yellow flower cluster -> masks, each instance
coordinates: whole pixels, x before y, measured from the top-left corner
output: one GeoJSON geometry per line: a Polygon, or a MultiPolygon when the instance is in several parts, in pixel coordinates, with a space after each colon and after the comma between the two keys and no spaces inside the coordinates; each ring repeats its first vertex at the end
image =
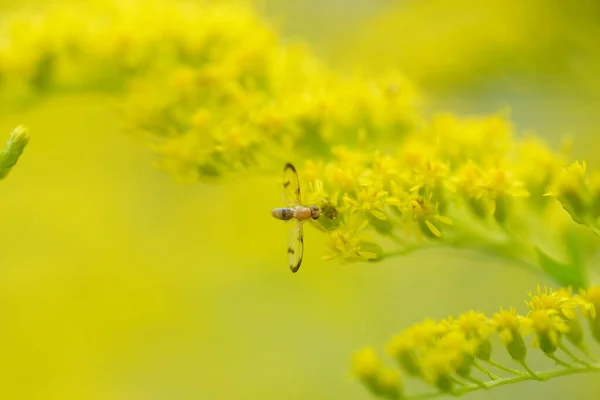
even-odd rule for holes
{"type": "Polygon", "coordinates": [[[244,1],[210,2],[199,3],[143,0],[123,1],[108,0],[16,13],[6,16],[0,25],[0,68],[1,96],[14,104],[18,99],[47,91],[92,89],[126,91],[123,109],[125,124],[131,131],[147,135],[161,156],[159,165],[181,179],[210,180],[231,171],[240,172],[247,168],[273,171],[291,157],[304,158],[308,155],[325,155],[334,144],[357,145],[366,140],[390,141],[415,125],[414,106],[416,95],[411,85],[399,73],[391,72],[378,77],[344,76],[330,71],[300,43],[284,43],[268,25],[264,23],[250,4],[244,1]]]}
{"type": "MultiPolygon", "coordinates": [[[[586,319],[595,338],[600,344],[600,317],[596,314],[600,303],[600,286],[592,287],[575,295],[568,289],[551,290],[538,288],[526,303],[529,310],[526,315],[519,315],[514,309],[502,310],[490,317],[476,311],[469,311],[456,318],[449,317],[440,321],[426,320],[405,330],[393,338],[388,345],[388,353],[408,375],[420,379],[441,392],[460,394],[480,389],[484,389],[529,379],[541,380],[576,372],[600,371],[600,365],[595,364],[586,346],[581,318],[586,319]],[[526,362],[527,354],[526,335],[534,335],[532,346],[541,349],[544,354],[561,367],[557,370],[536,373],[530,369],[526,362]],[[524,372],[493,361],[494,346],[492,342],[495,331],[510,357],[522,367],[524,372]],[[485,367],[492,367],[510,376],[501,378],[485,367]],[[555,355],[559,350],[567,357],[567,362],[555,355]],[[581,358],[575,354],[575,350],[581,353],[581,358]]],[[[403,383],[397,375],[393,382],[381,378],[389,375],[388,367],[384,367],[371,347],[357,353],[353,359],[352,371],[374,394],[387,398],[402,398],[403,383]]]]}
{"type": "MultiPolygon", "coordinates": [[[[228,54],[223,54],[221,46],[238,48],[242,51],[269,43],[273,38],[249,7],[241,2],[207,4],[203,3],[138,0],[124,2],[108,0],[87,2],[53,7],[40,7],[36,10],[26,9],[3,16],[3,22],[0,26],[0,76],[4,85],[34,90],[76,88],[110,89],[119,88],[135,75],[145,75],[151,71],[172,69],[184,62],[201,64],[228,54]]],[[[262,60],[253,58],[250,52],[247,58],[237,59],[242,68],[256,68],[262,60]]]]}
{"type": "Polygon", "coordinates": [[[286,162],[294,162],[299,168],[305,201],[322,206],[326,217],[313,224],[328,234],[330,251],[324,258],[346,261],[378,260],[431,245],[446,245],[481,250],[545,272],[563,285],[586,286],[586,259],[572,246],[581,234],[551,198],[542,196],[551,190],[577,222],[597,227],[597,178],[585,178],[575,165],[564,171],[566,156],[551,151],[537,139],[518,136],[504,115],[461,118],[445,113],[425,122],[416,111],[416,92],[402,76],[394,71],[377,77],[343,75],[325,67],[301,44],[281,41],[246,2],[188,3],[136,0],[129,2],[86,3],[70,10],[59,8],[37,14],[15,14],[1,25],[0,72],[4,85],[32,89],[94,87],[125,89],[123,108],[125,126],[151,142],[159,157],[158,165],[184,181],[208,181],[248,171],[275,173],[286,162]]]}
{"type": "Polygon", "coordinates": [[[382,145],[376,150],[339,145],[332,148],[329,156],[310,159],[299,169],[304,181],[305,202],[336,209],[336,220],[323,218],[313,223],[316,227],[329,233],[331,253],[324,258],[346,261],[361,260],[376,260],[428,246],[445,245],[480,250],[546,272],[562,284],[582,287],[586,285],[585,263],[567,243],[576,241],[581,232],[573,231],[573,223],[557,204],[544,195],[554,183],[560,180],[568,158],[563,154],[552,151],[537,139],[516,135],[504,116],[499,115],[459,118],[449,114],[442,114],[397,138],[394,146],[382,145]],[[543,247],[540,243],[551,243],[550,247],[543,247]]]}
{"type": "Polygon", "coordinates": [[[215,24],[214,31],[206,33],[212,51],[200,62],[182,62],[175,68],[135,80],[128,95],[124,109],[127,124],[133,131],[140,132],[155,142],[155,149],[160,155],[159,165],[181,180],[204,181],[220,178],[231,172],[242,173],[248,170],[270,172],[279,171],[284,162],[316,157],[327,158],[333,146],[342,144],[352,147],[362,146],[374,148],[373,144],[390,143],[415,125],[414,92],[401,75],[393,74],[373,79],[339,76],[326,69],[301,45],[278,43],[271,31],[262,26],[237,25],[236,37],[228,40],[218,39],[222,30],[231,36],[228,26],[215,24]]]}

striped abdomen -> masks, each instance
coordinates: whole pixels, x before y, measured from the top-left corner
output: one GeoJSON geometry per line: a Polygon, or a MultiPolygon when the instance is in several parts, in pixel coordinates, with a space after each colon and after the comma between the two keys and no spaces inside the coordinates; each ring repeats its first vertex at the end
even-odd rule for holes
{"type": "Polygon", "coordinates": [[[272,210],[272,215],[276,218],[282,220],[286,220],[295,219],[301,221],[311,219],[317,219],[321,216],[321,211],[319,207],[313,206],[311,207],[297,206],[294,208],[277,208],[272,210]]]}
{"type": "Polygon", "coordinates": [[[273,217],[281,220],[285,220],[285,221],[293,219],[295,214],[294,209],[290,208],[276,208],[272,210],[272,215],[273,217]]]}

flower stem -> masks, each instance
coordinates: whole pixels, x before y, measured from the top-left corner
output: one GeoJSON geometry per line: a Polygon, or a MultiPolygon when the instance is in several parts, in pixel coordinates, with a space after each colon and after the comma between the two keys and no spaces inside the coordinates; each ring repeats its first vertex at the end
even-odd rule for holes
{"type": "MultiPolygon", "coordinates": [[[[535,380],[546,380],[568,375],[583,373],[596,372],[600,371],[600,364],[590,364],[590,367],[583,367],[573,366],[569,368],[563,368],[537,373],[538,374],[531,372],[530,375],[521,374],[521,375],[508,378],[503,378],[485,383],[486,389],[492,389],[499,386],[507,385],[524,381],[535,380]]],[[[439,392],[427,393],[411,396],[407,396],[404,400],[422,400],[435,398],[445,396],[447,393],[439,392]]],[[[458,396],[475,391],[482,390],[481,386],[475,384],[455,389],[453,395],[458,396]]]]}
{"type": "Polygon", "coordinates": [[[560,359],[554,354],[546,354],[549,358],[553,360],[559,365],[563,366],[567,368],[574,368],[574,366],[560,359]]]}
{"type": "Polygon", "coordinates": [[[563,344],[562,344],[558,347],[566,354],[575,362],[582,365],[592,368],[594,367],[589,363],[583,360],[578,357],[572,352],[563,344]]]}
{"type": "Polygon", "coordinates": [[[485,362],[498,369],[512,374],[515,375],[520,376],[527,375],[522,372],[518,370],[508,367],[505,366],[494,361],[490,359],[486,360],[485,361],[485,362]]]}
{"type": "Polygon", "coordinates": [[[539,380],[543,380],[544,379],[532,370],[531,369],[525,361],[518,362],[529,374],[533,379],[539,380]]]}
{"type": "Polygon", "coordinates": [[[495,380],[499,379],[499,377],[479,364],[478,362],[474,361],[473,364],[473,366],[489,377],[491,380],[495,380]]]}

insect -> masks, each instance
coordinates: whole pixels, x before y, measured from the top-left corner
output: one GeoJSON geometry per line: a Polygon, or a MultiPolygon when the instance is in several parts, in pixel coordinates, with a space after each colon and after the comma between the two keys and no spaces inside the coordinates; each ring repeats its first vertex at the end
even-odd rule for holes
{"type": "Polygon", "coordinates": [[[303,234],[303,222],[310,219],[317,220],[321,215],[321,211],[320,207],[314,205],[310,206],[302,206],[301,195],[299,180],[297,172],[295,168],[291,163],[287,163],[284,168],[283,175],[283,192],[284,200],[288,203],[289,207],[279,208],[272,209],[272,216],[278,219],[286,221],[292,220],[296,220],[296,225],[289,231],[287,252],[288,256],[288,264],[290,269],[293,273],[297,272],[301,265],[303,258],[304,241],[303,234]]]}

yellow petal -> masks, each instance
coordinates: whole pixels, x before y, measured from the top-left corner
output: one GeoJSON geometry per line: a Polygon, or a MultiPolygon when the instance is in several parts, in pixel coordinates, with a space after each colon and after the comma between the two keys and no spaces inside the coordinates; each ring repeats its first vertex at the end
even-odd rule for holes
{"type": "Polygon", "coordinates": [[[441,237],[441,233],[438,228],[434,226],[431,222],[426,220],[425,223],[430,231],[432,233],[437,237],[441,237]]]}
{"type": "Polygon", "coordinates": [[[450,218],[445,216],[437,215],[435,218],[441,222],[447,225],[453,225],[453,220],[450,218]]]}

